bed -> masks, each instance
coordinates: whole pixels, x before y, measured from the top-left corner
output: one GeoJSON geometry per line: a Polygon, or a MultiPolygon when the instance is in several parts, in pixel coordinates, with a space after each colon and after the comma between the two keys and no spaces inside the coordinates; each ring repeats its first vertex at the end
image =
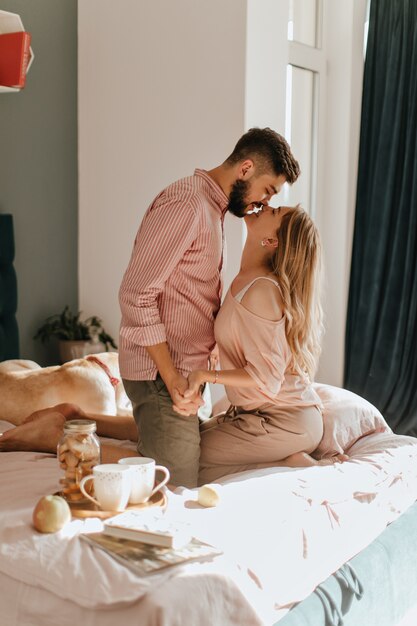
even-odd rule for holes
{"type": "MultiPolygon", "coordinates": [[[[180,489],[168,494],[168,510],[173,519],[187,519],[196,536],[220,548],[224,553],[209,562],[182,565],[144,579],[122,566],[105,553],[84,544],[78,534],[100,530],[100,520],[75,520],[55,535],[40,535],[30,526],[33,506],[41,496],[56,491],[61,471],[54,456],[29,452],[0,453],[0,597],[3,624],[11,625],[64,626],[78,619],[82,624],[108,626],[120,622],[127,626],[198,624],[202,626],[257,625],[341,624],[340,617],[345,613],[344,624],[361,624],[356,617],[367,607],[367,624],[395,624],[416,600],[415,581],[417,499],[417,443],[416,439],[385,432],[367,436],[359,440],[350,451],[351,461],[342,465],[294,470],[279,468],[241,473],[222,480],[222,501],[215,509],[203,509],[197,504],[195,490],[180,489]],[[385,621],[380,619],[381,603],[374,600],[384,597],[385,621]],[[349,623],[345,619],[359,610],[349,623]]],[[[2,422],[0,430],[9,426],[2,422]]]]}
{"type": "MultiPolygon", "coordinates": [[[[350,461],[341,465],[296,469],[273,468],[241,473],[223,479],[220,506],[207,510],[196,504],[196,491],[181,488],[167,493],[167,516],[188,521],[195,536],[218,547],[223,553],[210,561],[189,563],[141,578],[102,551],[92,548],[80,539],[81,534],[101,530],[100,519],[72,520],[60,533],[40,536],[31,525],[32,510],[41,496],[58,491],[61,471],[54,455],[25,452],[0,452],[0,588],[1,624],[5,626],[66,626],[77,622],[86,626],[195,626],[304,626],[331,626],[394,625],[417,601],[417,504],[417,439],[393,434],[373,406],[346,391],[326,386],[317,386],[325,405],[325,434],[318,456],[349,448],[350,461]]],[[[0,433],[13,425],[0,422],[0,433]]],[[[2,301],[9,301],[2,281],[2,301]]],[[[8,282],[13,297],[16,283],[8,282]]],[[[129,448],[131,442],[116,442],[129,448]]]]}

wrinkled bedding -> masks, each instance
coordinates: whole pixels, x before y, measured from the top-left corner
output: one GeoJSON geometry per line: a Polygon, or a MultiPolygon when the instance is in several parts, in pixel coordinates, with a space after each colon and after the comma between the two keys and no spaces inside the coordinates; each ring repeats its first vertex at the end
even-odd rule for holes
{"type": "Polygon", "coordinates": [[[350,450],[351,460],[345,464],[299,469],[275,468],[246,472],[222,479],[221,504],[213,509],[203,509],[196,502],[196,490],[177,489],[175,493],[167,492],[169,503],[165,515],[188,520],[196,536],[221,548],[224,554],[207,563],[191,563],[143,578],[120,565],[104,552],[91,548],[79,540],[79,533],[95,531],[101,528],[99,520],[74,520],[61,531],[53,535],[39,535],[31,526],[31,513],[39,497],[58,490],[60,471],[55,457],[39,453],[13,452],[0,454],[0,600],[9,624],[61,625],[79,617],[83,624],[107,626],[123,619],[124,626],[198,624],[204,626],[242,624],[271,624],[277,621],[290,606],[308,596],[316,585],[365,547],[417,499],[417,439],[385,432],[370,435],[359,440],[350,450]]]}

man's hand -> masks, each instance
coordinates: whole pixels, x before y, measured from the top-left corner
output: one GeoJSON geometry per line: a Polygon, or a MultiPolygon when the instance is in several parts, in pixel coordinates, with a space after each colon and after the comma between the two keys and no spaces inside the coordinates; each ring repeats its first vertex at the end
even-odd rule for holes
{"type": "Polygon", "coordinates": [[[188,389],[185,393],[186,398],[194,396],[201,393],[202,389],[201,389],[204,384],[206,380],[205,375],[208,373],[201,370],[197,370],[190,373],[188,377],[188,389]]]}
{"type": "Polygon", "coordinates": [[[186,416],[195,415],[197,412],[199,407],[203,405],[204,403],[199,392],[190,394],[188,391],[189,389],[189,385],[187,379],[179,373],[171,378],[166,383],[168,390],[173,401],[173,408],[178,414],[186,416]]]}
{"type": "Polygon", "coordinates": [[[187,396],[185,393],[188,388],[188,382],[186,378],[180,374],[174,365],[171,358],[167,343],[163,342],[152,346],[145,346],[150,356],[155,363],[160,374],[168,390],[173,402],[173,409],[178,413],[185,416],[196,415],[198,408],[205,403],[199,394],[192,394],[187,396]]]}

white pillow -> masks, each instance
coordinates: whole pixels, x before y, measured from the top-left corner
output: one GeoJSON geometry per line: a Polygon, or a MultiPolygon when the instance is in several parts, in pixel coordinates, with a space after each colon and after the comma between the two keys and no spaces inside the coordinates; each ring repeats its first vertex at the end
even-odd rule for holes
{"type": "Polygon", "coordinates": [[[311,455],[317,459],[347,452],[351,446],[362,437],[378,432],[392,432],[379,410],[369,402],[356,394],[345,389],[314,382],[313,387],[320,397],[324,408],[323,412],[324,432],[323,437],[318,447],[311,455]]]}

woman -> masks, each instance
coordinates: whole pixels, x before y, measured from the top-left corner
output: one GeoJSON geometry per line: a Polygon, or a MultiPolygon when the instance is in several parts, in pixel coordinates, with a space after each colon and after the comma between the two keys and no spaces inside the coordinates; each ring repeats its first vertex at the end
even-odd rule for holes
{"type": "Polygon", "coordinates": [[[211,482],[224,475],[249,469],[281,465],[295,467],[325,464],[348,459],[344,455],[318,462],[310,455],[317,447],[324,433],[320,399],[311,385],[319,354],[322,328],[322,313],[320,303],[321,252],[318,231],[308,214],[300,208],[281,207],[277,210],[265,206],[261,213],[253,213],[244,217],[248,230],[239,273],[229,289],[215,323],[215,336],[219,348],[221,369],[213,371],[195,371],[189,376],[190,394],[206,382],[224,384],[231,406],[225,414],[211,419],[201,427],[200,483],[211,482]]]}

